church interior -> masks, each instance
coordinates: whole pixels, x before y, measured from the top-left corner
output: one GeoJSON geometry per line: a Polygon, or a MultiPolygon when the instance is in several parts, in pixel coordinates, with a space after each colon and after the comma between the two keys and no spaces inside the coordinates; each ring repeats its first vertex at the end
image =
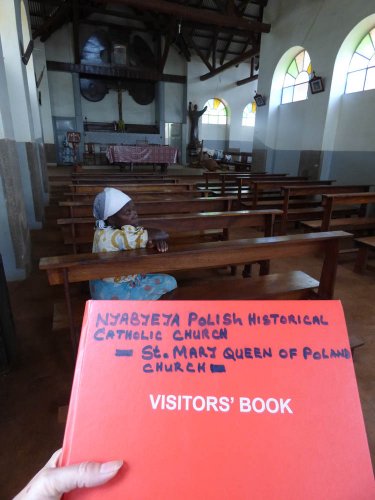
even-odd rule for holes
{"type": "MultiPolygon", "coordinates": [[[[343,306],[370,455],[375,464],[375,312],[372,294],[375,290],[373,250],[375,241],[375,10],[374,1],[300,0],[4,0],[0,1],[0,218],[1,222],[0,413],[1,471],[0,498],[13,498],[62,444],[77,347],[77,325],[81,325],[84,302],[90,298],[88,280],[98,272],[90,259],[93,235],[92,203],[96,194],[109,185],[129,193],[136,202],[141,219],[152,222],[158,215],[170,236],[170,250],[153,264],[177,278],[178,288],[171,292],[170,300],[338,299],[343,306]],[[210,265],[203,254],[212,242],[218,247],[210,265]],[[192,249],[191,260],[180,256],[195,241],[203,249],[192,249]],[[245,260],[243,245],[244,237],[252,241],[245,260]],[[260,241],[265,239],[263,261],[258,253],[260,241]],[[245,262],[252,262],[247,276],[245,262]]],[[[148,266],[145,257],[135,266],[148,266]]]]}

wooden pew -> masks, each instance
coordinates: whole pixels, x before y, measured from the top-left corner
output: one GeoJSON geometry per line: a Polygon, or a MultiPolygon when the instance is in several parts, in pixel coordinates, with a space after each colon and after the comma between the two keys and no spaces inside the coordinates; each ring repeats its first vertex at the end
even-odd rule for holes
{"type": "MultiPolygon", "coordinates": [[[[218,173],[219,183],[217,184],[214,182],[206,182],[205,188],[210,190],[216,195],[231,195],[233,194],[238,195],[238,182],[240,179],[249,180],[256,180],[260,181],[273,180],[279,180],[286,179],[286,176],[282,176],[270,174],[234,174],[236,175],[225,173],[218,173]]],[[[242,196],[248,196],[251,192],[251,188],[244,185],[241,190],[242,196]]]]}
{"type": "Polygon", "coordinates": [[[144,179],[159,179],[163,180],[168,179],[174,179],[174,177],[169,174],[145,172],[133,173],[118,172],[98,170],[94,169],[96,170],[77,172],[71,172],[70,177],[72,182],[81,182],[86,180],[99,179],[115,179],[134,180],[136,181],[144,179]]]}
{"type": "Polygon", "coordinates": [[[115,173],[111,172],[106,173],[77,174],[71,174],[71,183],[76,184],[92,184],[111,185],[111,183],[118,183],[127,184],[125,183],[136,184],[152,183],[173,184],[184,183],[189,182],[198,183],[203,181],[202,175],[179,175],[171,176],[152,174],[128,174],[116,172],[115,173]]]}
{"type": "MultiPolygon", "coordinates": [[[[221,195],[238,193],[238,179],[265,180],[279,180],[287,178],[285,173],[280,175],[276,174],[258,173],[242,173],[222,172],[218,174],[219,178],[221,187],[221,195]]],[[[249,192],[249,186],[245,186],[241,190],[242,194],[249,192]]],[[[206,182],[206,189],[210,189],[216,192],[214,187],[206,182]]]]}
{"type": "MultiPolygon", "coordinates": [[[[150,191],[143,191],[140,185],[139,191],[128,192],[125,188],[124,191],[128,193],[135,202],[142,201],[160,200],[160,202],[164,202],[166,200],[181,200],[189,198],[191,199],[198,198],[208,197],[214,194],[210,191],[202,190],[195,190],[176,192],[160,191],[156,192],[150,191]]],[[[93,202],[97,193],[78,192],[65,192],[63,194],[66,200],[93,202]]]]}
{"type": "MultiPolygon", "coordinates": [[[[280,225],[279,234],[286,234],[288,221],[299,221],[313,219],[317,218],[321,219],[323,212],[323,208],[321,205],[323,194],[354,193],[359,192],[368,192],[371,186],[367,185],[347,185],[343,186],[333,185],[304,185],[300,186],[282,186],[281,191],[283,198],[282,207],[283,213],[280,225]],[[296,200],[302,197],[306,200],[306,204],[302,207],[295,208],[296,200]],[[317,197],[319,197],[320,206],[316,206],[317,197]],[[309,206],[309,200],[311,200],[311,204],[309,206]]],[[[337,213],[342,213],[342,208],[334,211],[337,213]]],[[[349,214],[346,208],[344,209],[345,215],[349,214]]]]}
{"type": "Polygon", "coordinates": [[[171,184],[164,183],[140,184],[130,184],[125,183],[115,184],[113,186],[105,184],[100,185],[80,184],[77,185],[73,184],[69,184],[70,191],[76,193],[88,193],[97,194],[107,187],[114,187],[118,189],[126,191],[127,193],[131,193],[140,191],[147,192],[157,192],[172,193],[190,191],[194,191],[196,188],[196,182],[183,182],[185,183],[171,184]]]}
{"type": "Polygon", "coordinates": [[[72,179],[70,184],[77,185],[99,185],[112,186],[129,184],[163,184],[161,185],[177,184],[179,180],[170,178],[159,178],[145,177],[137,179],[138,178],[118,178],[108,175],[106,176],[90,177],[72,179]]]}
{"type": "Polygon", "coordinates": [[[309,231],[343,230],[351,232],[355,232],[367,230],[371,231],[375,229],[375,217],[366,215],[368,205],[375,203],[375,192],[362,192],[358,193],[351,193],[331,194],[323,195],[323,206],[324,210],[322,220],[305,221],[300,224],[309,231]],[[347,218],[331,218],[336,206],[359,206],[358,216],[347,218]]]}
{"type": "MultiPolygon", "coordinates": [[[[227,182],[231,182],[236,186],[236,179],[241,177],[246,178],[255,176],[255,175],[260,177],[262,176],[266,177],[275,175],[273,174],[269,174],[266,172],[250,173],[245,173],[214,171],[204,171],[203,174],[205,181],[206,188],[208,189],[210,181],[219,181],[220,184],[227,182]]],[[[284,174],[285,176],[288,174],[284,174]]]]}
{"type": "Polygon", "coordinates": [[[370,237],[359,238],[355,239],[355,243],[358,248],[358,252],[357,257],[354,268],[354,271],[358,273],[363,273],[366,267],[368,256],[369,250],[375,250],[375,236],[368,236],[370,237]]]}
{"type": "Polygon", "coordinates": [[[329,185],[335,181],[330,180],[314,181],[310,181],[298,177],[294,179],[289,177],[282,180],[239,180],[240,184],[247,183],[251,186],[252,192],[251,201],[246,201],[242,200],[241,186],[239,186],[238,193],[238,197],[241,204],[249,208],[256,209],[269,203],[275,207],[273,208],[279,208],[282,202],[281,195],[281,186],[306,185],[329,185]],[[268,193],[277,192],[278,199],[267,199],[268,193]],[[259,197],[263,192],[263,198],[259,197]],[[264,197],[265,193],[267,197],[264,197]]]}
{"type": "Polygon", "coordinates": [[[271,178],[265,177],[267,178],[258,178],[260,179],[252,178],[248,178],[242,176],[236,179],[237,189],[237,195],[240,202],[244,201],[246,204],[246,197],[242,196],[247,193],[245,191],[247,188],[247,192],[251,192],[252,198],[254,191],[254,186],[251,182],[267,182],[271,181],[274,182],[283,181],[287,182],[296,181],[307,181],[307,178],[299,176],[286,176],[283,174],[279,175],[276,175],[271,178]]]}
{"type": "MultiPolygon", "coordinates": [[[[313,288],[318,287],[314,297],[321,299],[333,299],[339,246],[341,240],[350,237],[346,232],[337,231],[284,236],[234,240],[186,245],[175,249],[171,247],[167,253],[159,253],[153,249],[143,249],[121,252],[93,253],[41,258],[39,268],[47,272],[49,283],[53,285],[64,285],[66,302],[73,347],[76,352],[77,340],[73,316],[70,284],[120,275],[143,273],[171,273],[183,270],[195,270],[243,264],[249,262],[270,260],[287,257],[298,257],[295,261],[298,269],[301,257],[321,252],[324,256],[319,283],[301,272],[299,276],[301,281],[297,283],[281,274],[273,278],[272,286],[267,275],[262,286],[262,277],[257,278],[256,287],[253,285],[252,278],[247,279],[229,280],[226,287],[225,280],[211,282],[203,287],[197,286],[194,291],[194,299],[205,299],[209,289],[211,299],[218,298],[228,300],[239,298],[244,299],[275,299],[274,290],[278,290],[278,298],[296,297],[306,298],[313,288]]],[[[174,295],[180,299],[184,298],[182,286],[180,291],[174,295]]],[[[191,288],[187,293],[186,298],[191,298],[191,288]]]]}
{"type": "MultiPolygon", "coordinates": [[[[216,211],[228,211],[235,207],[237,198],[236,196],[226,196],[224,197],[201,197],[191,198],[183,197],[175,199],[166,199],[150,201],[141,200],[137,201],[137,211],[139,215],[162,214],[171,214],[195,212],[216,211]]],[[[60,201],[59,206],[65,209],[64,217],[74,218],[87,217],[92,217],[93,207],[91,201],[60,201]]]]}
{"type": "MultiPolygon", "coordinates": [[[[254,211],[245,210],[241,211],[206,212],[196,213],[171,214],[154,216],[142,216],[139,221],[140,225],[151,228],[158,228],[170,233],[170,239],[183,238],[185,233],[195,233],[194,238],[201,239],[206,236],[205,232],[210,231],[209,236],[212,237],[212,232],[216,230],[215,234],[223,239],[228,239],[230,230],[236,228],[260,228],[264,231],[264,236],[272,236],[274,221],[276,216],[281,216],[281,210],[262,210],[254,211]],[[217,231],[221,231],[221,235],[217,235],[217,231]]],[[[92,216],[88,218],[64,219],[58,219],[57,223],[63,228],[63,234],[64,244],[73,245],[73,252],[77,254],[79,246],[86,245],[92,245],[94,230],[94,220],[92,216]]]]}

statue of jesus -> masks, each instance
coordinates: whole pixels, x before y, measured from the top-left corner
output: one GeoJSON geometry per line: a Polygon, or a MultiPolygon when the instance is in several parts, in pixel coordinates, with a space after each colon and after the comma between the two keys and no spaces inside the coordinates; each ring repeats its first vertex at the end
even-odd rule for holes
{"type": "Polygon", "coordinates": [[[199,129],[198,124],[200,116],[202,116],[208,107],[206,105],[202,110],[198,111],[198,107],[196,103],[192,109],[192,102],[189,102],[189,106],[188,111],[190,122],[190,134],[189,147],[196,148],[199,144],[199,129]]]}

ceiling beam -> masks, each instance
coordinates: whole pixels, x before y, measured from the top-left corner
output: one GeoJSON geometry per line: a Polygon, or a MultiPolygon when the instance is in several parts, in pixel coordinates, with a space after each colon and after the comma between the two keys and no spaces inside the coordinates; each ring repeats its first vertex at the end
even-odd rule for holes
{"type": "Polygon", "coordinates": [[[226,8],[225,1],[223,0],[213,0],[216,5],[220,11],[225,12],[226,8]]]}
{"type": "Polygon", "coordinates": [[[164,81],[184,84],[186,81],[186,77],[184,76],[168,74],[162,74],[155,70],[151,70],[136,68],[105,66],[86,64],[77,64],[54,61],[47,61],[47,70],[52,71],[59,71],[71,73],[78,73],[83,77],[87,78],[94,77],[104,79],[108,79],[144,81],[164,81]]]}
{"type": "Polygon", "coordinates": [[[73,43],[74,61],[77,65],[80,61],[80,46],[79,42],[80,38],[79,33],[79,6],[77,2],[72,1],[72,10],[73,38],[73,43]]]}
{"type": "Polygon", "coordinates": [[[166,1],[167,0],[99,0],[104,3],[127,5],[140,10],[146,9],[155,12],[163,13],[172,16],[185,20],[185,19],[197,22],[202,22],[211,25],[236,28],[249,31],[264,32],[268,33],[270,30],[270,25],[257,21],[247,21],[237,16],[231,16],[207,9],[200,9],[166,1]]]}
{"type": "Polygon", "coordinates": [[[188,46],[183,35],[183,33],[181,33],[174,42],[184,55],[186,60],[189,62],[190,62],[191,58],[191,54],[188,46]]]}
{"type": "MultiPolygon", "coordinates": [[[[230,35],[225,46],[225,48],[220,59],[220,64],[222,65],[228,52],[230,46],[233,41],[233,40],[234,34],[230,35]]],[[[242,15],[244,12],[246,8],[248,2],[243,2],[238,9],[239,14],[242,15]]],[[[233,5],[228,3],[228,8],[230,4],[231,5],[233,5]]]]}
{"type": "Polygon", "coordinates": [[[46,22],[32,33],[32,37],[34,40],[39,37],[43,43],[50,35],[56,27],[65,22],[69,18],[70,20],[71,14],[71,4],[67,0],[63,0],[60,4],[57,9],[53,15],[47,18],[46,22]]]}
{"type": "Polygon", "coordinates": [[[257,47],[250,50],[235,58],[221,66],[215,69],[209,73],[205,74],[200,77],[200,80],[203,81],[213,77],[231,67],[244,61],[245,60],[250,58],[259,53],[259,47],[257,47]]]}
{"type": "Polygon", "coordinates": [[[214,69],[209,61],[200,48],[197,46],[192,37],[186,35],[187,39],[189,44],[193,47],[197,54],[201,59],[210,71],[211,71],[214,69]]]}
{"type": "Polygon", "coordinates": [[[250,67],[250,76],[244,79],[237,81],[236,84],[238,86],[248,83],[249,83],[258,79],[258,74],[255,74],[255,57],[256,56],[252,57],[250,67]]]}
{"type": "Polygon", "coordinates": [[[258,79],[258,75],[254,75],[249,77],[248,77],[244,79],[237,81],[236,84],[238,86],[245,85],[243,84],[249,83],[258,79]]]}
{"type": "MultiPolygon", "coordinates": [[[[163,51],[160,55],[159,70],[162,73],[164,69],[168,56],[171,43],[171,36],[170,32],[168,32],[164,40],[164,47],[163,51]]],[[[160,40],[160,46],[161,44],[161,38],[160,40]]]]}
{"type": "Polygon", "coordinates": [[[258,5],[262,7],[266,7],[268,3],[268,0],[251,0],[250,3],[258,5]]]}

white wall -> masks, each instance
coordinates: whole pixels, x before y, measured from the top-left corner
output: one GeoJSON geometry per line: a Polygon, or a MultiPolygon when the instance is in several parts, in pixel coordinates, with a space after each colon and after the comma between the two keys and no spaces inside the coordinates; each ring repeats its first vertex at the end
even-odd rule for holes
{"type": "Polygon", "coordinates": [[[375,98],[375,90],[360,93],[347,94],[343,96],[339,119],[339,127],[337,133],[335,144],[335,150],[342,151],[375,151],[375,108],[374,104],[375,98]],[[373,109],[373,113],[368,111],[373,109]]]}
{"type": "Polygon", "coordinates": [[[91,102],[84,98],[81,98],[82,114],[84,120],[87,116],[87,121],[96,121],[107,122],[118,121],[119,117],[118,108],[118,99],[117,92],[111,90],[104,98],[104,99],[98,102],[91,102]]]}
{"type": "Polygon", "coordinates": [[[184,103],[185,85],[177,83],[165,82],[164,87],[165,116],[165,121],[171,123],[182,123],[184,119],[183,107],[184,103]]]}
{"type": "MultiPolygon", "coordinates": [[[[262,36],[258,90],[267,97],[267,105],[258,110],[255,134],[255,140],[257,147],[280,151],[289,151],[314,150],[334,151],[343,148],[350,151],[374,151],[375,140],[367,130],[375,111],[374,91],[369,91],[355,97],[343,96],[335,110],[336,127],[333,133],[326,135],[332,128],[332,123],[327,123],[326,118],[332,105],[331,84],[336,58],[345,39],[357,24],[366,17],[375,12],[375,3],[369,0],[328,0],[321,2],[282,0],[271,0],[265,10],[264,21],[271,23],[271,33],[262,36]],[[285,72],[293,57],[302,47],[308,51],[316,74],[323,77],[325,84],[325,92],[309,96],[307,101],[280,105],[280,90],[285,72]]],[[[325,170],[325,174],[329,175],[329,166],[325,170]]],[[[352,51],[360,40],[358,37],[352,51]]]]}
{"type": "Polygon", "coordinates": [[[47,60],[62,62],[68,62],[73,63],[74,61],[73,40],[72,29],[72,24],[67,24],[52,34],[45,43],[45,51],[47,60]]]}
{"type": "Polygon", "coordinates": [[[40,114],[43,131],[44,142],[48,144],[54,144],[54,139],[52,121],[52,114],[50,96],[48,80],[49,76],[46,66],[45,50],[45,46],[39,39],[34,41],[34,49],[33,53],[36,78],[39,78],[43,70],[43,75],[38,90],[41,94],[40,114]]]}
{"type": "Polygon", "coordinates": [[[203,82],[198,78],[209,71],[202,61],[194,56],[188,66],[188,101],[198,105],[198,109],[202,109],[207,100],[216,97],[223,100],[228,106],[229,110],[229,126],[227,130],[220,126],[200,124],[200,139],[209,140],[227,141],[229,147],[235,147],[245,139],[248,146],[252,145],[253,133],[253,127],[242,127],[242,114],[246,105],[253,101],[254,92],[257,88],[257,81],[240,86],[236,86],[236,82],[250,76],[250,66],[249,62],[242,63],[237,67],[234,66],[219,74],[203,82]]]}
{"type": "Polygon", "coordinates": [[[0,139],[14,139],[13,124],[10,105],[9,102],[9,98],[6,75],[3,61],[4,61],[1,42],[1,36],[0,38],[0,139]]]}
{"type": "Polygon", "coordinates": [[[75,117],[75,111],[73,89],[73,84],[72,75],[69,73],[53,71],[49,71],[48,74],[49,86],[50,90],[51,106],[52,115],[62,117],[75,117]]]}
{"type": "Polygon", "coordinates": [[[14,3],[9,1],[1,3],[0,27],[2,47],[11,111],[14,128],[15,139],[19,142],[28,142],[33,139],[33,130],[32,115],[29,95],[27,81],[26,69],[21,60],[20,53],[20,42],[22,42],[21,28],[21,20],[14,3]]]}

